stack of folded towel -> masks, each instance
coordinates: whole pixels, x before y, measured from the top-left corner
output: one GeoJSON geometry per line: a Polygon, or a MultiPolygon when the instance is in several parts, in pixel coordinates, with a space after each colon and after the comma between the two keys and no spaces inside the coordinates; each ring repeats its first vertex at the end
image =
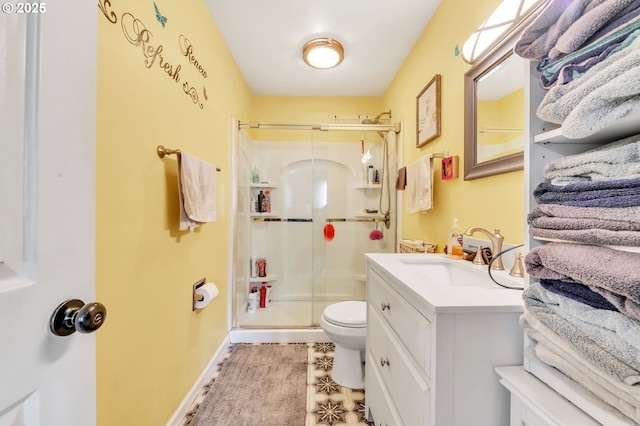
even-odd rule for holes
{"type": "Polygon", "coordinates": [[[640,423],[640,137],[636,136],[604,145],[598,148],[550,162],[544,168],[544,176],[549,182],[541,183],[533,192],[538,204],[528,215],[527,219],[532,237],[552,241],[530,251],[525,258],[526,273],[538,281],[529,286],[523,295],[526,310],[520,321],[539,360],[555,368],[578,384],[577,391],[628,425],[640,423]]]}
{"type": "Polygon", "coordinates": [[[538,108],[537,114],[541,119],[562,125],[562,133],[569,138],[582,138],[592,135],[617,120],[630,114],[640,111],[640,73],[637,66],[640,54],[640,0],[550,0],[516,43],[514,51],[523,58],[540,61],[538,66],[543,87],[550,89],[538,108]]]}
{"type": "MultiPolygon", "coordinates": [[[[640,135],[635,135],[574,155],[566,156],[547,164],[543,171],[545,181],[535,188],[533,194],[538,204],[526,217],[532,237],[547,243],[530,251],[525,258],[526,270],[533,282],[523,294],[526,309],[520,321],[539,360],[555,368],[573,380],[579,393],[626,424],[640,424],[640,135]]],[[[548,91],[536,113],[543,120],[562,125],[562,133],[569,138],[582,138],[592,135],[617,120],[640,110],[640,0],[549,0],[516,44],[515,52],[524,58],[538,60],[542,84],[548,91]]]]}

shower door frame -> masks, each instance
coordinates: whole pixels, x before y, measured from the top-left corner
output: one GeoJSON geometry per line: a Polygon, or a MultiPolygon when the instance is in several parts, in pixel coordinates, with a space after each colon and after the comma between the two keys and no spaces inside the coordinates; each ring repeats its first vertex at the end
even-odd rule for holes
{"type": "MultiPolygon", "coordinates": [[[[237,299],[237,293],[238,277],[236,273],[236,263],[238,243],[238,203],[239,175],[239,150],[241,130],[248,129],[292,130],[349,131],[374,131],[395,133],[396,164],[388,164],[388,190],[392,191],[395,186],[395,173],[399,165],[403,163],[403,122],[392,124],[323,124],[319,123],[307,124],[282,124],[260,123],[245,123],[232,119],[232,128],[231,171],[232,169],[230,203],[231,208],[230,225],[228,280],[228,301],[229,305],[228,314],[228,322],[230,331],[244,330],[249,331],[275,329],[302,329],[317,328],[312,324],[307,325],[273,326],[257,327],[238,324],[241,307],[237,299]]],[[[398,241],[402,231],[402,207],[403,197],[396,195],[395,200],[395,205],[390,207],[395,210],[395,251],[398,252],[398,241]]],[[[314,142],[313,137],[310,142],[314,142]]]]}

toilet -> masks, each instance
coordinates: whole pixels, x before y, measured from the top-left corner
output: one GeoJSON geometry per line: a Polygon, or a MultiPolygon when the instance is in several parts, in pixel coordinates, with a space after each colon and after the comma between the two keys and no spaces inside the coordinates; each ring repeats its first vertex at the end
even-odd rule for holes
{"type": "Polygon", "coordinates": [[[366,327],[366,301],[346,301],[333,304],[324,309],[320,322],[322,328],[335,345],[332,373],[333,380],[340,385],[354,389],[364,389],[364,370],[366,327]]]}

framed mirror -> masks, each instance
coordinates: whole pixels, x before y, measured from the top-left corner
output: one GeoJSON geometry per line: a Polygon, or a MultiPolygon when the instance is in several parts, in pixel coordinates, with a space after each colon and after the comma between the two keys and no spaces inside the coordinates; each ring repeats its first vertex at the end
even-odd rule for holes
{"type": "Polygon", "coordinates": [[[464,88],[465,98],[465,117],[464,180],[470,180],[523,169],[525,136],[524,130],[525,116],[525,98],[524,89],[527,61],[513,53],[513,47],[521,32],[516,30],[507,36],[465,74],[464,88]]]}

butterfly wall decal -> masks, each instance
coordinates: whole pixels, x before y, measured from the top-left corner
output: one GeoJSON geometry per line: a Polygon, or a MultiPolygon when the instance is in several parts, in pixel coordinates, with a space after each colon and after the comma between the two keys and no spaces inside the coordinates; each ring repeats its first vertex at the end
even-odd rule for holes
{"type": "Polygon", "coordinates": [[[154,1],[154,6],[156,14],[157,21],[161,24],[163,28],[165,27],[167,20],[167,18],[161,14],[155,2],[154,1]]]}

